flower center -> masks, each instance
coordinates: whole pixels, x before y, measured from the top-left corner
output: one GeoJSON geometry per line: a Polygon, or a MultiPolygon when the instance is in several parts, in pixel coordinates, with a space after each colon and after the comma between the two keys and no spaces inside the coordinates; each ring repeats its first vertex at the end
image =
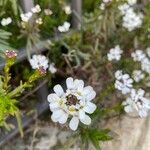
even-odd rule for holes
{"type": "Polygon", "coordinates": [[[72,94],[69,95],[66,97],[67,101],[65,104],[71,106],[72,105],[76,105],[78,102],[78,100],[76,96],[74,95],[70,95],[72,94]]]}

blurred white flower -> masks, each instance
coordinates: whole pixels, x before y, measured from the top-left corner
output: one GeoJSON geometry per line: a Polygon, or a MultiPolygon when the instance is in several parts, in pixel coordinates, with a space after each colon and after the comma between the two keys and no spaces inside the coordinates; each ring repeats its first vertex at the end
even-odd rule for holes
{"type": "Polygon", "coordinates": [[[128,113],[136,111],[139,115],[141,117],[146,117],[148,114],[148,112],[150,108],[150,99],[148,99],[144,97],[145,91],[141,89],[138,90],[132,89],[130,95],[126,100],[126,101],[123,102],[124,107],[125,105],[124,110],[128,113]]]}
{"type": "Polygon", "coordinates": [[[113,0],[102,0],[103,3],[108,3],[112,1],[113,0]]]}
{"type": "Polygon", "coordinates": [[[38,3],[35,7],[31,8],[32,13],[37,13],[41,12],[40,4],[39,6],[38,3]]]}
{"type": "Polygon", "coordinates": [[[54,86],[54,93],[48,95],[48,100],[50,108],[51,112],[52,110],[52,114],[51,118],[53,122],[58,122],[61,124],[62,124],[66,123],[69,117],[71,117],[71,119],[69,123],[69,127],[73,130],[76,130],[78,127],[79,121],[86,125],[90,125],[91,121],[91,118],[86,114],[92,114],[96,109],[96,105],[91,101],[95,98],[96,94],[96,93],[91,86],[88,86],[84,87],[84,83],[83,80],[77,80],[79,79],[72,80],[74,79],[70,77],[66,79],[66,82],[67,88],[65,92],[62,87],[58,84],[59,85],[54,86]]]}
{"type": "Polygon", "coordinates": [[[43,55],[34,55],[33,54],[32,59],[29,60],[30,64],[33,69],[40,69],[38,68],[42,67],[46,70],[48,67],[48,59],[43,55]]]}
{"type": "Polygon", "coordinates": [[[132,8],[129,8],[126,12],[123,17],[123,24],[122,22],[123,27],[127,28],[129,30],[127,31],[132,31],[136,28],[137,28],[141,27],[143,20],[143,15],[141,13],[137,14],[136,14],[132,8]]]}
{"type": "Polygon", "coordinates": [[[128,74],[123,74],[121,70],[119,70],[115,72],[115,77],[116,79],[115,84],[115,88],[121,91],[123,95],[124,94],[130,93],[131,89],[132,89],[133,85],[132,86],[133,81],[128,74]]]}
{"type": "Polygon", "coordinates": [[[136,4],[137,2],[137,0],[128,0],[128,4],[131,5],[131,6],[136,4]]]}
{"type": "Polygon", "coordinates": [[[143,61],[146,57],[145,53],[141,50],[136,50],[135,52],[131,53],[131,57],[132,56],[134,61],[139,61],[139,62],[143,61]]]}
{"type": "Polygon", "coordinates": [[[1,21],[1,25],[4,26],[9,25],[12,21],[13,20],[9,17],[7,18],[3,18],[1,21]]]}
{"type": "Polygon", "coordinates": [[[35,22],[40,25],[43,23],[42,18],[38,18],[38,20],[37,18],[35,22]]]}
{"type": "Polygon", "coordinates": [[[72,13],[71,8],[69,5],[66,5],[64,8],[65,13],[68,15],[72,13]]]}
{"type": "Polygon", "coordinates": [[[54,63],[51,63],[49,66],[49,71],[53,74],[57,72],[57,70],[54,63]]]}
{"type": "Polygon", "coordinates": [[[142,70],[148,73],[150,73],[150,60],[147,58],[143,59],[141,62],[141,66],[142,70]]]}
{"type": "Polygon", "coordinates": [[[132,74],[132,76],[135,81],[135,82],[139,82],[140,81],[145,77],[144,73],[140,70],[134,70],[132,74]]]}
{"type": "Polygon", "coordinates": [[[32,16],[32,13],[31,12],[27,12],[29,13],[21,14],[21,20],[24,22],[28,22],[32,16]]]}
{"type": "Polygon", "coordinates": [[[44,9],[45,16],[46,14],[48,16],[53,14],[52,10],[48,9],[44,9]]]}
{"type": "Polygon", "coordinates": [[[105,9],[105,4],[103,3],[101,3],[99,7],[102,11],[103,10],[105,9]]]}
{"type": "Polygon", "coordinates": [[[68,31],[70,27],[70,23],[68,22],[63,22],[65,23],[61,26],[58,26],[58,30],[61,32],[67,32],[68,31]]]}
{"type": "Polygon", "coordinates": [[[125,15],[128,10],[130,7],[127,3],[125,3],[119,6],[118,7],[119,10],[121,11],[122,15],[125,15]]]}
{"type": "Polygon", "coordinates": [[[109,61],[114,60],[118,60],[116,61],[120,60],[121,56],[121,55],[123,52],[120,48],[120,46],[118,45],[116,46],[115,47],[115,48],[110,49],[109,53],[107,55],[109,61]]]}

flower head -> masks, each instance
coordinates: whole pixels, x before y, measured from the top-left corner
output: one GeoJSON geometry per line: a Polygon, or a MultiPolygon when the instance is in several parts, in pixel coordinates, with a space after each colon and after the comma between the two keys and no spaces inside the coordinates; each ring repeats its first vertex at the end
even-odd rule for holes
{"type": "Polygon", "coordinates": [[[17,56],[17,52],[13,50],[6,50],[5,53],[6,58],[12,59],[10,58],[16,58],[17,56]]]}
{"type": "Polygon", "coordinates": [[[41,12],[41,10],[40,5],[37,4],[36,6],[31,9],[32,13],[37,13],[41,12]]]}
{"type": "Polygon", "coordinates": [[[91,86],[88,86],[84,87],[84,82],[81,80],[77,80],[79,79],[72,80],[74,79],[70,77],[66,79],[66,82],[67,88],[65,92],[62,87],[58,84],[59,85],[54,86],[54,92],[56,92],[49,95],[48,94],[48,99],[51,112],[52,110],[52,114],[51,118],[54,122],[58,122],[61,124],[62,124],[66,123],[69,117],[71,117],[70,124],[69,122],[69,126],[72,130],[76,130],[80,121],[84,124],[89,125],[91,122],[91,118],[86,114],[91,114],[95,111],[96,107],[96,105],[91,101],[95,98],[96,94],[96,93],[91,86]]]}
{"type": "Polygon", "coordinates": [[[138,90],[132,89],[130,95],[123,104],[125,106],[124,109],[127,113],[134,112],[134,111],[138,112],[139,116],[142,117],[146,117],[150,108],[150,100],[144,97],[145,91],[141,89],[138,90]]]}
{"type": "Polygon", "coordinates": [[[7,18],[3,18],[1,21],[1,25],[4,26],[9,25],[12,21],[13,20],[9,17],[7,18]]]}
{"type": "Polygon", "coordinates": [[[131,89],[132,89],[133,85],[132,86],[133,81],[128,74],[123,74],[121,70],[117,70],[119,71],[116,71],[115,76],[116,79],[115,84],[115,88],[121,91],[123,95],[124,94],[130,93],[131,89]]]}
{"type": "Polygon", "coordinates": [[[48,62],[47,58],[43,55],[33,55],[32,59],[29,60],[30,63],[33,69],[40,69],[38,68],[42,67],[44,67],[42,68],[46,70],[48,67],[48,62]]]}
{"type": "Polygon", "coordinates": [[[66,5],[64,8],[65,13],[68,15],[72,13],[71,8],[69,5],[66,5]]]}
{"type": "Polygon", "coordinates": [[[35,22],[40,25],[43,23],[42,18],[38,18],[38,20],[37,18],[35,22]]]}
{"type": "Polygon", "coordinates": [[[120,60],[121,56],[121,55],[123,52],[120,48],[120,46],[118,45],[114,48],[110,49],[109,53],[107,55],[109,61],[114,60],[118,60],[116,61],[120,60]]]}
{"type": "Polygon", "coordinates": [[[144,60],[146,56],[144,52],[141,50],[137,50],[130,55],[132,56],[134,61],[139,61],[139,62],[144,60]]]}
{"type": "Polygon", "coordinates": [[[67,32],[68,31],[70,27],[70,23],[68,22],[63,22],[65,23],[61,26],[58,26],[58,30],[61,32],[67,32]]]}
{"type": "Polygon", "coordinates": [[[24,22],[28,22],[32,16],[33,15],[32,12],[27,12],[29,13],[21,14],[21,20],[24,22]]]}
{"type": "Polygon", "coordinates": [[[52,63],[49,65],[49,71],[53,74],[57,72],[57,68],[56,70],[55,65],[56,64],[52,63]]]}
{"type": "Polygon", "coordinates": [[[44,9],[45,16],[46,14],[48,16],[53,14],[52,10],[48,9],[44,9]]]}
{"type": "Polygon", "coordinates": [[[142,80],[145,76],[141,70],[134,70],[132,74],[133,78],[135,81],[136,82],[138,82],[142,80]]]}

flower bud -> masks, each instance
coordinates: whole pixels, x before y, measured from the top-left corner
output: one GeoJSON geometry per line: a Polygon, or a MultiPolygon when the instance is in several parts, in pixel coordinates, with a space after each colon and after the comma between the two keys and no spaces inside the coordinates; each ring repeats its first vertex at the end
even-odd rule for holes
{"type": "Polygon", "coordinates": [[[6,58],[10,59],[18,57],[17,56],[17,52],[13,50],[6,50],[5,54],[6,58]]]}

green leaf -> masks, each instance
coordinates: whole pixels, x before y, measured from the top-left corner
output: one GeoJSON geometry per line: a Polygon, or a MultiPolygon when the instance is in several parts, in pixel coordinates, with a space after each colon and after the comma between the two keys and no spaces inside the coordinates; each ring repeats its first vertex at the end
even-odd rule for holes
{"type": "Polygon", "coordinates": [[[22,124],[21,115],[19,111],[18,110],[15,114],[17,120],[18,126],[20,133],[21,137],[23,137],[23,131],[22,124]]]}
{"type": "Polygon", "coordinates": [[[94,128],[92,129],[88,129],[88,132],[87,130],[89,137],[89,138],[92,143],[96,149],[96,150],[100,150],[100,143],[98,142],[103,141],[107,141],[112,139],[111,135],[110,134],[110,130],[108,129],[98,129],[94,128]]]}

